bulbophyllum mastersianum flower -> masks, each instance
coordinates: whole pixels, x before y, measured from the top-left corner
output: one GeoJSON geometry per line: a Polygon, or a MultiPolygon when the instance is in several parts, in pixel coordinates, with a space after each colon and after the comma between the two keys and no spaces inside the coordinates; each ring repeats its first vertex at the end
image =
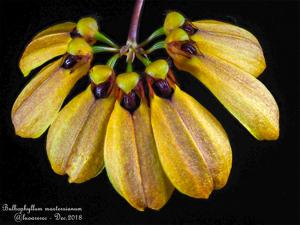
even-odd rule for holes
{"type": "Polygon", "coordinates": [[[159,160],[156,146],[151,126],[150,115],[150,110],[147,104],[147,100],[145,96],[142,81],[137,73],[133,72],[127,72],[117,76],[117,83],[118,87],[117,99],[107,127],[104,151],[104,158],[106,171],[110,180],[116,191],[134,207],[139,210],[143,210],[147,207],[153,209],[160,209],[169,199],[174,189],[164,172],[162,168],[159,160]]]}
{"type": "Polygon", "coordinates": [[[47,137],[47,153],[51,166],[55,173],[62,175],[68,174],[69,178],[69,182],[80,183],[84,182],[96,176],[103,170],[104,166],[103,154],[105,134],[106,127],[115,102],[114,85],[115,75],[111,67],[104,65],[95,65],[90,71],[91,84],[85,90],[70,101],[59,113],[49,130],[47,137]]]}
{"type": "Polygon", "coordinates": [[[93,56],[92,49],[88,43],[82,38],[75,38],[68,44],[67,51],[61,58],[51,63],[41,70],[23,90],[19,95],[14,104],[12,109],[11,116],[14,126],[16,134],[22,137],[31,138],[36,138],[43,134],[56,117],[62,105],[64,100],[76,82],[88,72],[93,56]]]}
{"type": "Polygon", "coordinates": [[[166,48],[168,53],[172,58],[177,68],[190,73],[203,83],[217,98],[240,122],[254,137],[260,140],[276,140],[279,135],[279,112],[277,104],[272,95],[264,85],[254,77],[259,76],[266,66],[261,48],[257,40],[252,34],[245,30],[236,26],[212,20],[208,20],[193,22],[188,21],[179,13],[173,12],[167,15],[164,25],[165,31],[167,35],[166,42],[166,48]],[[172,23],[174,16],[176,23],[172,23]]]}
{"type": "MultiPolygon", "coordinates": [[[[246,72],[256,77],[257,77],[262,73],[266,66],[262,49],[256,37],[246,30],[237,26],[219,21],[213,20],[201,20],[193,22],[186,19],[179,13],[174,11],[167,14],[164,23],[164,29],[167,36],[174,30],[178,28],[182,29],[189,36],[189,40],[194,41],[196,46],[203,54],[215,56],[231,65],[233,65],[246,72]]],[[[178,29],[176,32],[178,36],[177,38],[183,39],[185,38],[178,29]]]]}
{"type": "Polygon", "coordinates": [[[147,208],[158,210],[165,205],[175,189],[184,194],[196,198],[208,198],[213,190],[220,189],[226,185],[231,170],[232,160],[231,148],[226,132],[216,118],[191,96],[181,90],[166,60],[161,59],[151,62],[147,55],[159,49],[166,49],[178,69],[189,72],[204,84],[233,115],[259,140],[276,140],[279,134],[279,112],[276,102],[265,86],[256,79],[263,71],[266,66],[262,49],[256,38],[246,30],[230,24],[212,20],[189,21],[177,12],[168,12],[163,26],[154,31],[147,39],[140,43],[136,42],[140,13],[144,0],[136,0],[134,11],[126,44],[120,47],[98,30],[97,21],[89,17],[79,20],[77,24],[68,22],[53,26],[37,34],[26,48],[21,58],[19,66],[24,76],[28,75],[31,71],[57,56],[61,55],[61,58],[45,66],[24,89],[14,103],[11,115],[16,134],[22,137],[37,138],[50,127],[47,137],[47,153],[53,172],[62,175],[68,175],[70,183],[82,183],[98,175],[105,167],[108,176],[114,188],[131,206],[141,211],[147,208]],[[90,83],[86,89],[75,97],[59,111],[66,97],[76,82],[86,74],[90,76],[90,83]],[[94,55],[102,52],[115,53],[104,65],[97,65],[90,68],[94,55]],[[126,57],[126,73],[119,73],[114,66],[122,56],[126,57]],[[133,63],[136,58],[146,66],[144,72],[139,74],[133,71],[133,63]],[[147,49],[147,45],[161,35],[166,35],[165,41],[160,40],[147,49]],[[108,45],[95,45],[97,41],[108,45]]]}
{"type": "Polygon", "coordinates": [[[160,160],[164,170],[171,182],[178,191],[195,198],[208,198],[213,189],[221,189],[226,183],[230,174],[232,158],[231,147],[227,135],[222,126],[213,115],[208,112],[205,108],[194,99],[179,88],[176,83],[168,64],[165,60],[157,60],[146,67],[146,71],[150,95],[151,117],[152,127],[160,160]]]}
{"type": "Polygon", "coordinates": [[[37,34],[27,46],[24,51],[20,60],[19,65],[20,69],[25,77],[34,69],[40,66],[49,60],[57,56],[65,54],[67,52],[68,46],[71,40],[77,37],[81,37],[85,39],[88,43],[94,43],[96,39],[96,34],[98,34],[98,26],[96,20],[90,17],[79,19],[77,24],[72,22],[68,22],[59,24],[52,26],[41,32],[37,34]]]}

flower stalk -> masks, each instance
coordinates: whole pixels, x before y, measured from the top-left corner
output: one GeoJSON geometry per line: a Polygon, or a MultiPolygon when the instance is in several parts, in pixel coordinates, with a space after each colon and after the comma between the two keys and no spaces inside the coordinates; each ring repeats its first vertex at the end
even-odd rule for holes
{"type": "Polygon", "coordinates": [[[141,56],[143,55],[138,54],[135,56],[145,65],[143,66],[147,66],[152,62],[146,57],[141,56]]]}
{"type": "Polygon", "coordinates": [[[114,55],[107,61],[106,65],[111,66],[109,67],[114,68],[115,65],[117,61],[120,57],[120,54],[118,53],[114,55]]]}
{"type": "Polygon", "coordinates": [[[153,45],[147,50],[144,52],[147,54],[149,54],[155,51],[160,49],[164,49],[166,45],[165,46],[165,41],[160,41],[158,42],[153,45]]]}
{"type": "Polygon", "coordinates": [[[99,32],[98,31],[95,35],[96,40],[100,41],[109,45],[112,47],[117,48],[118,48],[120,47],[116,44],[109,38],[104,34],[99,32]]]}
{"type": "Polygon", "coordinates": [[[127,43],[135,43],[135,45],[137,41],[138,31],[139,24],[141,12],[144,2],[144,0],[136,0],[132,16],[131,21],[130,27],[129,30],[127,43]]]}
{"type": "Polygon", "coordinates": [[[92,48],[94,55],[95,53],[110,52],[118,52],[119,50],[118,48],[114,48],[105,46],[93,46],[92,48]]]}
{"type": "Polygon", "coordinates": [[[128,61],[127,63],[126,72],[132,72],[133,70],[133,66],[131,61],[128,61]]]}
{"type": "Polygon", "coordinates": [[[146,45],[156,38],[161,36],[165,34],[164,29],[163,27],[159,27],[161,28],[156,29],[146,40],[139,44],[139,47],[142,47],[146,45]]]}

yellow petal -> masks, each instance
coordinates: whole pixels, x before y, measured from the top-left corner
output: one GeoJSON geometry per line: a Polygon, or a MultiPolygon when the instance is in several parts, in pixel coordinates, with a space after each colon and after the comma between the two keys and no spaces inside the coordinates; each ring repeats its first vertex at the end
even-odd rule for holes
{"type": "Polygon", "coordinates": [[[12,111],[12,121],[14,125],[16,134],[22,137],[33,138],[37,138],[46,130],[56,117],[65,98],[78,79],[87,73],[89,68],[89,63],[83,64],[73,71],[61,68],[62,59],[59,59],[39,72],[33,80],[28,84],[15,101],[12,111]]]}
{"type": "Polygon", "coordinates": [[[145,102],[141,101],[139,108],[132,114],[122,107],[119,102],[116,102],[107,129],[104,152],[105,167],[110,180],[117,192],[129,202],[134,207],[139,210],[144,210],[146,207],[154,209],[159,209],[166,203],[172,193],[173,189],[162,169],[157,155],[156,148],[151,128],[149,110],[145,102]]]}
{"type": "Polygon", "coordinates": [[[203,53],[207,55],[211,55],[219,58],[225,62],[230,63],[238,67],[248,73],[256,77],[257,77],[262,73],[266,66],[264,57],[262,49],[259,43],[254,35],[244,29],[230,24],[212,20],[205,20],[201,21],[193,22],[193,25],[199,29],[195,34],[191,36],[191,40],[195,41],[199,50],[203,53]]]}
{"type": "Polygon", "coordinates": [[[49,64],[42,69],[41,70],[25,87],[19,95],[15,101],[12,110],[12,114],[13,116],[16,112],[16,111],[26,99],[27,98],[32,95],[32,93],[48,79],[52,74],[56,72],[56,71],[62,63],[62,59],[61,59],[49,64]]]}
{"type": "Polygon", "coordinates": [[[94,177],[102,170],[104,165],[103,156],[103,148],[106,126],[108,122],[110,114],[112,110],[114,101],[114,97],[110,97],[96,100],[95,99],[89,86],[86,90],[77,96],[65,106],[59,114],[49,130],[47,138],[47,152],[49,160],[54,171],[59,174],[63,174],[67,173],[69,176],[69,181],[79,183],[83,182],[94,177]]]}
{"type": "Polygon", "coordinates": [[[54,171],[59,174],[64,174],[68,159],[72,149],[72,147],[81,129],[84,125],[89,115],[89,111],[95,100],[93,94],[88,88],[87,90],[78,95],[67,104],[58,115],[56,119],[50,128],[47,137],[47,152],[49,160],[54,171]]]}
{"type": "Polygon", "coordinates": [[[76,23],[70,22],[64,22],[66,23],[62,23],[51,26],[44,30],[38,33],[33,39],[39,38],[39,37],[51,34],[62,33],[66,33],[70,32],[76,27],[76,23]]]}
{"type": "Polygon", "coordinates": [[[246,128],[253,136],[259,140],[274,140],[278,139],[279,133],[279,109],[272,95],[262,83],[250,74],[215,57],[206,55],[202,56],[193,56],[189,59],[182,56],[171,55],[175,58],[175,65],[180,69],[191,73],[205,85],[218,99],[246,128]]]}
{"type": "Polygon", "coordinates": [[[19,66],[24,76],[26,76],[34,69],[40,66],[49,60],[55,57],[66,53],[68,45],[71,40],[70,33],[54,33],[39,37],[31,41],[27,46],[19,62],[19,66]]]}
{"type": "MultiPolygon", "coordinates": [[[[185,124],[184,120],[181,115],[177,111],[176,107],[180,106],[181,102],[174,104],[172,100],[164,99],[155,95],[151,100],[151,122],[160,160],[162,164],[163,168],[171,182],[175,187],[176,189],[185,194],[197,198],[208,198],[214,187],[213,179],[210,173],[209,168],[204,156],[204,152],[200,151],[198,144],[194,139],[190,130],[194,127],[188,127],[189,125],[185,124]]],[[[204,142],[205,140],[200,139],[199,142],[204,142]]],[[[174,100],[177,101],[178,97],[174,100]]],[[[192,113],[191,116],[195,116],[192,113]]]]}
{"type": "Polygon", "coordinates": [[[254,35],[248,31],[240,27],[227,23],[221,21],[211,20],[200,20],[198,21],[192,22],[192,23],[197,29],[212,33],[217,33],[222,34],[228,36],[237,37],[243,39],[247,39],[252,42],[257,43],[258,43],[258,41],[254,35]]]}
{"type": "Polygon", "coordinates": [[[98,99],[94,104],[90,111],[89,117],[81,131],[77,139],[71,154],[68,162],[68,166],[66,172],[69,176],[69,182],[81,183],[85,181],[98,175],[104,167],[104,142],[106,133],[106,129],[109,119],[111,113],[114,105],[115,99],[113,96],[108,96],[110,97],[98,99]]]}
{"type": "Polygon", "coordinates": [[[209,169],[214,182],[214,187],[218,189],[222,188],[226,183],[230,173],[232,161],[232,154],[230,144],[226,133],[222,126],[216,118],[199,103],[193,98],[178,88],[176,86],[171,103],[173,107],[177,112],[193,138],[198,147],[199,151],[201,151],[204,158],[209,169]]]}

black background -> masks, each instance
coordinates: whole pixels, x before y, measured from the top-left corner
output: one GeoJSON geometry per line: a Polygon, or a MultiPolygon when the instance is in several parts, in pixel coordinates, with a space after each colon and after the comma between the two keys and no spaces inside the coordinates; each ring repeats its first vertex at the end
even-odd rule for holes
{"type": "MultiPolygon", "coordinates": [[[[279,105],[281,133],[279,140],[274,142],[258,142],[241,126],[203,86],[192,77],[181,72],[176,73],[182,88],[193,96],[214,114],[221,122],[229,135],[233,152],[233,165],[229,181],[225,188],[214,192],[208,200],[193,199],[176,192],[165,206],[159,211],[148,210],[141,212],[135,210],[113,190],[104,171],[98,177],[80,185],[68,184],[67,177],[54,174],[49,165],[45,150],[45,135],[36,140],[18,138],[14,133],[10,117],[10,110],[15,99],[30,78],[23,78],[18,68],[18,60],[22,51],[34,34],[52,24],[63,21],[76,21],[80,18],[87,15],[97,16],[102,30],[120,44],[126,41],[133,3],[129,1],[102,1],[98,0],[80,1],[63,0],[47,1],[42,0],[32,1],[1,0],[1,47],[0,116],[1,122],[0,169],[1,193],[0,204],[16,204],[20,206],[34,204],[38,207],[82,207],[84,220],[73,223],[80,224],[285,224],[299,224],[299,129],[299,62],[299,17],[300,11],[298,3],[282,2],[282,3],[254,1],[244,3],[240,2],[192,1],[146,1],[141,21],[140,40],[144,39],[155,29],[161,26],[166,10],[171,9],[179,10],[193,20],[208,18],[223,20],[243,27],[254,33],[263,47],[268,67],[259,79],[264,83],[273,94],[279,105]]],[[[12,212],[1,211],[0,225],[14,223],[12,212]]],[[[71,96],[79,92],[86,82],[85,79],[71,91],[71,96]]],[[[97,62],[104,62],[108,58],[104,56],[95,58],[97,62]]],[[[124,69],[124,60],[121,65],[120,70],[124,69]]],[[[39,221],[38,224],[48,224],[39,221]]],[[[163,51],[156,55],[163,55],[163,51]]],[[[62,221],[57,224],[66,224],[62,221]]]]}

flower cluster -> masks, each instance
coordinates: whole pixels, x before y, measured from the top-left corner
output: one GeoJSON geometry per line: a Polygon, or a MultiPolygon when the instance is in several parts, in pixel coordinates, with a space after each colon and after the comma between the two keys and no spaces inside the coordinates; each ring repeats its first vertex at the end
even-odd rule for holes
{"type": "Polygon", "coordinates": [[[232,161],[232,152],[226,132],[216,118],[196,100],[180,89],[171,68],[166,60],[160,59],[151,62],[147,55],[158,49],[165,48],[177,68],[190,73],[206,86],[229,111],[258,140],[277,140],[279,133],[279,113],[277,105],[271,94],[263,84],[256,79],[264,70],[265,62],[262,49],[255,37],[246,30],[230,24],[212,20],[206,20],[191,22],[178,12],[168,12],[163,27],[157,30],[146,40],[140,44],[129,42],[121,48],[99,31],[97,23],[93,18],[82,18],[77,24],[69,22],[53,26],[36,35],[25,49],[19,64],[22,73],[27,76],[31,71],[57,56],[61,57],[45,66],[29,83],[19,95],[12,108],[12,121],[17,135],[27,138],[38,138],[49,128],[46,147],[49,160],[54,172],[61,175],[68,174],[70,183],[82,183],[96,176],[105,168],[108,176],[116,191],[138,210],[149,208],[158,210],[167,202],[175,188],[182,193],[195,198],[208,198],[213,190],[222,188],[226,183],[230,173],[232,161]],[[76,96],[61,109],[64,100],[76,82],[88,73],[91,82],[86,89],[76,96]],[[115,52],[106,65],[92,64],[94,54],[101,52],[115,52]],[[117,72],[114,63],[123,56],[127,56],[127,71],[117,72]],[[131,64],[136,57],[146,65],[144,71],[134,71],[131,64]],[[143,48],[155,38],[164,34],[167,39],[158,42],[147,50],[143,48]],[[97,42],[103,42],[110,46],[96,46],[97,42]]]}
{"type": "Polygon", "coordinates": [[[279,112],[277,104],[272,95],[264,85],[260,81],[256,79],[263,71],[266,65],[261,46],[255,37],[247,31],[234,25],[212,20],[205,20],[193,22],[188,21],[180,13],[175,12],[168,14],[164,26],[167,34],[166,47],[168,53],[174,61],[177,68],[190,73],[200,81],[211,91],[230,113],[234,115],[240,122],[253,136],[259,140],[277,140],[279,133],[279,112]]]}

